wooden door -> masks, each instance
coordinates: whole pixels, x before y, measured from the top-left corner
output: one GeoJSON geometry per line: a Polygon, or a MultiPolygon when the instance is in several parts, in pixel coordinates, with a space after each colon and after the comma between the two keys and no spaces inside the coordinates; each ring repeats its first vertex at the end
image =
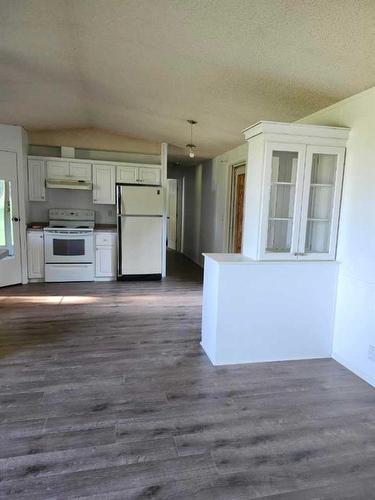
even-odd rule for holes
{"type": "Polygon", "coordinates": [[[235,202],[234,213],[235,217],[234,224],[234,253],[241,253],[242,247],[243,216],[244,199],[245,185],[245,172],[243,171],[237,173],[235,177],[236,180],[235,185],[235,202]]]}

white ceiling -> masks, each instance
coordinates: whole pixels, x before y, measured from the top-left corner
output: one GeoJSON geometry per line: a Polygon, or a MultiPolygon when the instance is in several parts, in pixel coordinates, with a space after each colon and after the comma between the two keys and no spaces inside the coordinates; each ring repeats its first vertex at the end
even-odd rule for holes
{"type": "Polygon", "coordinates": [[[241,129],[261,119],[292,121],[341,99],[373,86],[375,81],[375,0],[355,0],[0,0],[0,123],[22,124],[28,129],[97,127],[136,137],[184,146],[190,140],[186,120],[192,118],[198,121],[194,138],[201,156],[212,156],[242,143],[241,129]]]}

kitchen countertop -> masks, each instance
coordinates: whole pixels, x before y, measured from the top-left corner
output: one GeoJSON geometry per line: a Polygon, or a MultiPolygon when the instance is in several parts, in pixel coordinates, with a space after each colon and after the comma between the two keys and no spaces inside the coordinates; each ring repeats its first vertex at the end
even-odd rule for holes
{"type": "Polygon", "coordinates": [[[96,224],[94,228],[94,231],[100,231],[113,232],[117,232],[117,225],[115,224],[96,224]]]}
{"type": "Polygon", "coordinates": [[[319,265],[336,265],[339,263],[337,261],[327,260],[266,260],[262,261],[253,259],[237,253],[203,253],[202,255],[206,258],[213,260],[216,263],[220,265],[236,264],[241,265],[267,266],[274,265],[292,266],[310,265],[314,264],[319,265]]]}
{"type": "Polygon", "coordinates": [[[43,228],[48,226],[48,222],[33,222],[27,224],[27,231],[39,231],[43,230],[43,228]],[[32,227],[34,226],[40,226],[38,227],[32,227]]]}

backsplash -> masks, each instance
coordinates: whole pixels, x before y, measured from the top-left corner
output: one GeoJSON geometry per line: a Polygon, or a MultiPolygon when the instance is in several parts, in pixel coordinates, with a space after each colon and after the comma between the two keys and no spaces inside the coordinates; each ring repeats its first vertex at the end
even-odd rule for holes
{"type": "Polygon", "coordinates": [[[28,213],[27,222],[48,222],[48,209],[53,208],[91,209],[95,211],[95,222],[102,224],[116,224],[116,205],[103,205],[93,204],[92,199],[92,191],[57,189],[46,189],[47,201],[41,202],[28,202],[28,213]]]}

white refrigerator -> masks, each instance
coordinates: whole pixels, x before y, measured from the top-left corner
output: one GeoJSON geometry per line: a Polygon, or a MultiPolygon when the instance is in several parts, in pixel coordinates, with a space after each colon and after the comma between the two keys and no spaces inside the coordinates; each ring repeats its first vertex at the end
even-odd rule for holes
{"type": "Polygon", "coordinates": [[[118,256],[118,279],[128,280],[137,279],[161,279],[162,268],[163,222],[163,192],[161,187],[155,186],[117,185],[117,216],[119,249],[118,256]]]}

